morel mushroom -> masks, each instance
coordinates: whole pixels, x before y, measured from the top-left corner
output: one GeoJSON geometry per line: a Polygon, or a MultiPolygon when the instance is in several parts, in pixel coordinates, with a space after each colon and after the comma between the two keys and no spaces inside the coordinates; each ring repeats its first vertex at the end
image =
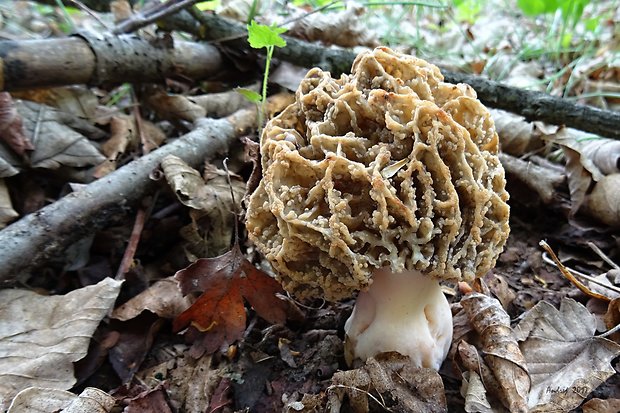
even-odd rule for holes
{"type": "Polygon", "coordinates": [[[265,126],[261,139],[262,181],[250,199],[247,214],[248,235],[273,267],[284,288],[298,298],[322,297],[328,300],[341,300],[361,290],[351,318],[346,322],[346,350],[348,363],[390,350],[409,356],[416,365],[438,369],[446,356],[453,334],[450,308],[438,280],[471,281],[492,268],[507,239],[509,210],[503,169],[497,157],[498,139],[491,117],[469,85],[445,83],[438,68],[424,61],[383,47],[358,55],[349,74],[334,80],[329,73],[316,68],[309,71],[296,93],[296,101],[265,126]]]}

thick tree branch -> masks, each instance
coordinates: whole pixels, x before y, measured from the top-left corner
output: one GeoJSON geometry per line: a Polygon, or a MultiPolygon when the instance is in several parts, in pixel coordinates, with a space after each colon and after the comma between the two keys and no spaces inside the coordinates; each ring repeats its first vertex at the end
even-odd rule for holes
{"type": "Polygon", "coordinates": [[[198,121],[194,130],[173,142],[136,160],[108,175],[88,185],[80,191],[70,194],[32,214],[28,215],[0,231],[0,282],[27,278],[32,270],[53,258],[57,258],[72,244],[89,234],[108,225],[111,220],[119,215],[123,216],[147,194],[151,192],[158,184],[148,177],[166,155],[173,154],[180,157],[195,168],[206,159],[226,152],[230,144],[256,123],[256,108],[240,110],[226,119],[203,119],[198,121]]]}
{"type": "Polygon", "coordinates": [[[197,79],[209,77],[221,70],[221,55],[215,47],[205,44],[178,41],[171,47],[154,45],[142,39],[128,35],[104,35],[80,34],[69,38],[38,40],[12,41],[0,41],[0,90],[12,90],[35,87],[84,83],[97,85],[107,83],[157,81],[176,75],[197,79]]]}
{"type": "MultiPolygon", "coordinates": [[[[453,83],[468,83],[475,89],[480,100],[488,106],[516,113],[530,120],[539,120],[558,125],[564,125],[614,139],[620,139],[620,112],[604,110],[589,106],[577,104],[567,100],[542,93],[512,87],[477,76],[458,73],[442,69],[446,81],[453,83]]],[[[284,36],[287,42],[286,48],[276,48],[274,57],[302,66],[309,67],[317,66],[330,71],[335,76],[349,71],[355,55],[351,50],[327,48],[290,37],[284,36]]],[[[194,34],[206,40],[216,41],[221,44],[238,50],[250,48],[246,40],[247,31],[244,25],[209,14],[204,14],[203,25],[199,25],[186,11],[166,18],[162,24],[166,28],[183,30],[194,34]]]]}

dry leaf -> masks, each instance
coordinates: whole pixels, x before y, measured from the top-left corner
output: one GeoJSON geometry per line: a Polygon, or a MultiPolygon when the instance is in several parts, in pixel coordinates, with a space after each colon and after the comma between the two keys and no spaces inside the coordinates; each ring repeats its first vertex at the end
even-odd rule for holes
{"type": "Polygon", "coordinates": [[[526,364],[510,325],[510,319],[498,300],[479,293],[470,293],[461,300],[461,304],[475,330],[480,336],[482,343],[482,353],[485,361],[490,368],[501,389],[501,394],[497,395],[511,412],[527,412],[527,398],[531,383],[526,364]]]}
{"type": "Polygon", "coordinates": [[[609,226],[616,228],[620,228],[620,173],[615,173],[604,177],[596,183],[590,194],[585,198],[584,207],[584,212],[609,226]]]}
{"type": "Polygon", "coordinates": [[[605,400],[594,398],[585,403],[582,408],[584,413],[616,413],[620,411],[620,399],[611,399],[605,400]]]}
{"type": "Polygon", "coordinates": [[[175,156],[168,156],[162,160],[161,165],[167,180],[181,202],[185,205],[194,209],[190,213],[193,223],[183,229],[182,236],[190,242],[187,247],[188,253],[195,257],[206,257],[219,255],[226,251],[230,245],[236,220],[234,211],[239,210],[245,191],[245,182],[237,175],[230,172],[230,179],[235,197],[235,206],[231,198],[231,190],[226,172],[210,164],[205,165],[204,178],[196,171],[179,158],[175,156]]]}
{"type": "Polygon", "coordinates": [[[536,123],[526,121],[523,117],[502,110],[494,109],[489,109],[495,123],[496,130],[499,136],[501,148],[502,152],[518,157],[542,147],[544,144],[540,137],[546,134],[540,129],[536,127],[536,123]]]}
{"type": "Polygon", "coordinates": [[[549,303],[542,301],[535,305],[532,309],[525,313],[521,321],[515,328],[515,334],[520,342],[520,346],[527,363],[532,382],[528,405],[531,412],[568,411],[578,406],[587,395],[615,372],[609,362],[620,353],[620,345],[604,338],[594,336],[596,321],[594,316],[581,304],[571,299],[563,299],[559,311],[549,303]]]}
{"type": "MultiPolygon", "coordinates": [[[[159,364],[141,371],[137,375],[146,385],[154,387],[162,381],[157,378],[162,377],[166,379],[168,386],[167,391],[171,399],[180,404],[179,411],[189,413],[204,413],[211,397],[218,383],[226,372],[212,368],[211,356],[206,355],[197,360],[185,356],[183,349],[178,349],[179,345],[174,348],[164,347],[157,349],[153,359],[166,360],[159,364]]],[[[223,371],[227,365],[221,361],[223,371]]]]}
{"type": "Polygon", "coordinates": [[[557,188],[561,187],[566,178],[564,174],[553,169],[535,164],[530,161],[523,160],[505,153],[499,153],[498,155],[502,164],[505,169],[507,177],[510,183],[514,179],[521,182],[536,193],[543,203],[549,205],[557,202],[558,194],[557,188]]]}
{"type": "Polygon", "coordinates": [[[24,129],[22,118],[15,107],[11,95],[7,92],[0,92],[0,140],[4,141],[16,153],[23,156],[27,152],[25,151],[35,149],[27,136],[24,129]]]}
{"type": "Polygon", "coordinates": [[[465,400],[465,404],[464,408],[466,412],[471,413],[475,412],[486,413],[498,413],[497,409],[492,408],[486,396],[485,385],[476,371],[471,370],[463,373],[463,381],[460,392],[465,400]]]}
{"type": "Polygon", "coordinates": [[[110,317],[123,321],[126,321],[136,317],[145,310],[148,310],[162,318],[171,319],[177,316],[188,308],[191,304],[189,298],[183,296],[179,290],[178,285],[173,276],[158,281],[147,289],[114,310],[110,317]]]}
{"type": "Polygon", "coordinates": [[[35,147],[30,156],[31,167],[55,169],[62,165],[76,167],[81,167],[100,163],[105,160],[103,156],[87,138],[84,134],[98,139],[104,136],[103,132],[93,126],[89,123],[77,117],[48,106],[26,101],[16,101],[15,106],[22,118],[25,132],[35,147]]]}
{"type": "Polygon", "coordinates": [[[66,391],[57,389],[36,387],[30,387],[17,394],[10,406],[7,413],[48,413],[62,410],[63,413],[109,413],[115,405],[116,400],[105,392],[96,388],[88,387],[82,391],[79,395],[66,391]]]}
{"type": "Polygon", "coordinates": [[[93,90],[85,86],[79,85],[68,86],[40,89],[32,89],[15,92],[11,92],[14,98],[24,100],[31,101],[54,107],[63,112],[69,113],[84,119],[94,120],[97,109],[99,105],[98,99],[93,90]]]}
{"type": "Polygon", "coordinates": [[[592,176],[590,172],[582,166],[580,153],[568,147],[563,147],[563,151],[566,158],[566,162],[565,167],[571,202],[571,215],[574,216],[581,207],[585,199],[586,194],[592,183],[592,176]]]}
{"type": "Polygon", "coordinates": [[[115,170],[118,157],[125,152],[135,135],[134,125],[131,118],[125,115],[118,115],[110,117],[110,136],[108,140],[102,144],[101,149],[103,153],[107,158],[105,162],[97,166],[93,176],[100,178],[115,170]]]}
{"type": "Polygon", "coordinates": [[[243,302],[243,297],[247,300],[259,316],[274,324],[283,324],[286,318],[287,303],[276,297],[276,293],[283,294],[283,289],[277,281],[257,268],[245,259],[236,242],[232,249],[225,254],[214,258],[201,259],[176,273],[175,277],[178,281],[183,294],[202,293],[193,305],[174,320],[173,329],[177,332],[190,327],[186,335],[194,342],[190,354],[197,359],[205,353],[213,353],[223,346],[231,344],[242,337],[246,324],[246,313],[243,302]]]}
{"type": "Polygon", "coordinates": [[[376,35],[361,21],[360,16],[364,14],[365,10],[364,6],[350,2],[346,10],[324,14],[318,13],[308,15],[302,19],[296,21],[293,26],[289,31],[290,35],[302,38],[309,41],[320,41],[327,45],[336,45],[344,47],[366,46],[371,47],[375,47],[379,45],[376,35]]]}
{"type": "Polygon", "coordinates": [[[19,216],[19,215],[13,208],[11,200],[5,180],[2,178],[0,178],[0,229],[4,228],[7,224],[19,216]]]}
{"type": "MultiPolygon", "coordinates": [[[[207,117],[211,117],[220,118],[231,114],[242,108],[251,104],[243,95],[236,90],[231,90],[219,93],[208,93],[208,94],[192,96],[188,98],[190,101],[198,105],[204,109],[207,117]]],[[[247,86],[243,88],[260,93],[260,88],[258,83],[247,86]]],[[[270,82],[272,82],[272,74],[270,74],[270,82]]],[[[283,64],[284,62],[279,63],[283,64]]]]}
{"type": "Polygon", "coordinates": [[[442,379],[437,372],[431,369],[413,367],[408,356],[404,356],[397,353],[380,353],[374,358],[369,358],[363,367],[352,370],[336,372],[332,379],[332,384],[327,391],[331,412],[339,412],[346,395],[348,399],[350,410],[356,413],[368,413],[371,404],[374,408],[381,407],[386,411],[426,413],[446,411],[446,401],[442,379]]]}
{"type": "Polygon", "coordinates": [[[70,389],[76,381],[73,372],[73,363],[83,358],[87,352],[91,336],[116,299],[122,282],[107,278],[97,284],[82,288],[61,296],[43,296],[27,290],[9,289],[0,291],[0,341],[0,408],[6,408],[8,401],[20,391],[28,387],[37,386],[61,389],[70,389]]]}
{"type": "Polygon", "coordinates": [[[162,90],[157,90],[148,97],[147,103],[156,113],[159,118],[172,121],[183,120],[193,122],[198,119],[205,117],[206,111],[203,107],[193,102],[187,96],[169,94],[162,90]]]}

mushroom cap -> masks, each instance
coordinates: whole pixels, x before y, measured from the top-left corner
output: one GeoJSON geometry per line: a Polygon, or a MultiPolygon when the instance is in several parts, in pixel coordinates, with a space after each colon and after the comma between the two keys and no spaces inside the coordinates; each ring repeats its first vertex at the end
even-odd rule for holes
{"type": "Polygon", "coordinates": [[[428,276],[457,281],[471,281],[492,268],[508,237],[509,210],[503,169],[498,159],[498,137],[488,110],[477,100],[475,92],[469,85],[445,83],[439,69],[423,60],[381,47],[357,56],[349,74],[334,80],[329,73],[315,67],[309,71],[298,88],[295,101],[265,126],[261,139],[262,180],[250,199],[246,216],[249,237],[272,265],[284,288],[299,298],[323,297],[330,301],[346,298],[370,285],[374,269],[388,267],[394,272],[417,270],[428,276]]]}

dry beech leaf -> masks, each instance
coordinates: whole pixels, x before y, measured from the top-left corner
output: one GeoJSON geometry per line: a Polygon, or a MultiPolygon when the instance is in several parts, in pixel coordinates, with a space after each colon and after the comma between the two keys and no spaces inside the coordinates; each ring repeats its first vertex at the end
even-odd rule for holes
{"type": "Polygon", "coordinates": [[[65,390],[71,388],[75,382],[73,363],[81,359],[86,355],[92,334],[113,305],[119,292],[122,282],[107,278],[97,284],[76,290],[65,295],[51,296],[43,296],[30,291],[14,289],[0,290],[0,340],[0,408],[6,408],[8,401],[20,391],[28,387],[35,386],[47,387],[65,390]]]}
{"type": "Polygon", "coordinates": [[[467,314],[471,324],[481,338],[483,358],[490,368],[500,387],[502,394],[496,396],[500,398],[511,412],[527,412],[527,399],[530,388],[530,379],[525,361],[510,325],[510,318],[503,308],[498,300],[479,293],[470,293],[461,300],[461,304],[467,314]]]}
{"type": "Polygon", "coordinates": [[[0,92],[0,140],[4,141],[16,153],[23,156],[26,152],[26,150],[33,150],[34,148],[27,136],[24,129],[22,118],[15,107],[11,95],[7,92],[0,92]]]}
{"type": "Polygon", "coordinates": [[[368,413],[372,404],[374,412],[378,406],[387,411],[425,413],[446,411],[446,399],[442,380],[438,373],[431,369],[413,367],[408,356],[404,356],[394,352],[378,354],[368,359],[363,367],[352,370],[336,372],[332,378],[332,384],[328,388],[328,402],[331,407],[331,412],[340,412],[346,395],[349,405],[344,411],[351,411],[355,413],[368,413]]]}
{"type": "Polygon", "coordinates": [[[62,410],[63,413],[109,413],[115,405],[116,399],[100,389],[89,387],[85,388],[79,395],[66,391],[57,389],[36,387],[30,387],[17,394],[9,408],[7,413],[48,413],[62,410]]]}
{"type": "Polygon", "coordinates": [[[63,112],[51,107],[28,101],[16,101],[15,106],[22,117],[26,134],[34,145],[34,149],[30,156],[30,163],[32,167],[54,169],[62,165],[74,167],[81,167],[100,163],[106,159],[84,135],[100,140],[106,134],[86,121],[68,113],[63,112]]]}
{"type": "Polygon", "coordinates": [[[7,224],[19,216],[19,215],[13,208],[12,204],[6,183],[4,179],[0,177],[0,229],[4,228],[7,224]]]}
{"type": "Polygon", "coordinates": [[[174,320],[173,329],[177,332],[189,328],[186,334],[193,344],[189,354],[196,358],[202,356],[205,352],[209,354],[240,339],[246,327],[246,312],[244,307],[243,298],[247,300],[259,316],[273,324],[283,324],[286,319],[287,303],[275,296],[284,292],[280,284],[274,279],[251,264],[243,255],[237,242],[230,251],[218,257],[199,260],[175,274],[183,294],[202,293],[193,305],[174,320]]]}
{"type": "Polygon", "coordinates": [[[111,315],[112,318],[124,321],[135,318],[146,309],[162,318],[171,319],[177,316],[188,308],[191,304],[191,300],[187,297],[183,297],[173,276],[171,276],[158,281],[147,289],[115,309],[111,315]]]}
{"type": "Polygon", "coordinates": [[[609,226],[616,228],[620,228],[620,173],[615,173],[604,177],[596,183],[591,193],[585,198],[584,207],[584,212],[596,219],[609,226]]]}
{"type": "Polygon", "coordinates": [[[559,310],[543,300],[526,312],[520,322],[515,328],[515,332],[529,369],[532,383],[528,404],[531,412],[568,411],[578,406],[586,396],[615,372],[609,362],[620,353],[620,345],[604,338],[594,336],[596,324],[595,317],[581,304],[571,299],[566,298],[561,303],[559,310]]]}
{"type": "Polygon", "coordinates": [[[166,391],[161,383],[152,389],[147,389],[136,396],[131,398],[122,413],[149,413],[153,412],[162,413],[172,413],[172,411],[166,399],[167,399],[166,391]]]}

